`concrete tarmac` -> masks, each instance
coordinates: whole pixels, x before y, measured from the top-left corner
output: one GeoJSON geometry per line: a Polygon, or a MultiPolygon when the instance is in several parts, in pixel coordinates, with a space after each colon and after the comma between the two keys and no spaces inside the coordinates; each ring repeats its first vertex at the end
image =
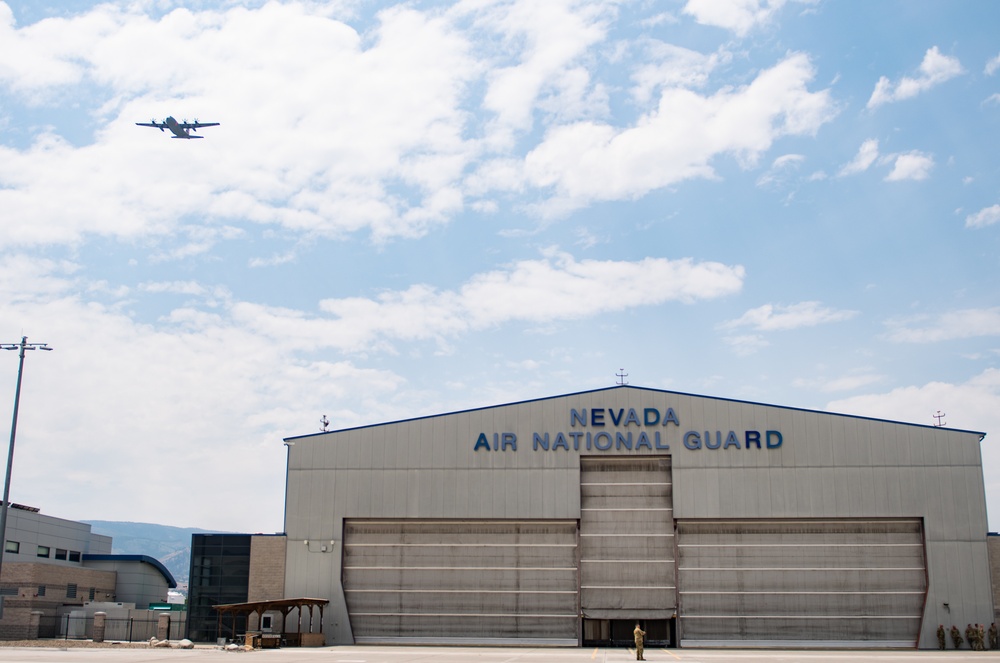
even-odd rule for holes
{"type": "MultiPolygon", "coordinates": [[[[229,663],[623,663],[636,660],[634,649],[612,648],[552,648],[343,646],[316,648],[287,648],[274,650],[230,651],[204,645],[191,650],[139,648],[131,649],[91,649],[67,647],[0,647],[0,663],[157,663],[163,661],[229,663]]],[[[902,663],[910,661],[925,663],[980,661],[1000,661],[1000,651],[976,652],[968,650],[924,651],[902,650],[887,651],[791,650],[713,650],[691,649],[646,649],[645,660],[653,662],[682,663],[902,663]]]]}

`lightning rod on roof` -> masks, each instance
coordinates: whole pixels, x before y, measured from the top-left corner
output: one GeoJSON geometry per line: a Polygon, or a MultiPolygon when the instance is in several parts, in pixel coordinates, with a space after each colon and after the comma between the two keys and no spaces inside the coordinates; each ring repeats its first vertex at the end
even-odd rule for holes
{"type": "Polygon", "coordinates": [[[619,368],[620,372],[615,375],[618,377],[618,385],[625,385],[629,383],[625,379],[628,375],[628,373],[625,373],[623,368],[619,368]]]}
{"type": "Polygon", "coordinates": [[[937,423],[934,423],[935,427],[941,427],[947,424],[941,420],[947,415],[938,410],[934,416],[933,414],[933,418],[937,420],[937,423]]]}

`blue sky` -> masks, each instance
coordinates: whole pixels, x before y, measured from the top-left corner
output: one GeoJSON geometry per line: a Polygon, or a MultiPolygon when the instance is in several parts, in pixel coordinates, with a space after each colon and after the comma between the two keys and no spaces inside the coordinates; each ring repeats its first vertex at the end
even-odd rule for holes
{"type": "MultiPolygon", "coordinates": [[[[991,529],[1000,529],[1000,249],[1000,35],[1000,5],[991,1],[845,3],[785,0],[594,1],[468,0],[449,3],[136,1],[95,3],[6,0],[0,10],[0,342],[47,341],[57,351],[27,357],[11,498],[61,517],[128,520],[240,531],[281,530],[285,437],[316,432],[324,415],[339,428],[610,386],[623,368],[634,385],[933,425],[938,410],[950,427],[987,432],[983,449],[991,529]],[[189,142],[134,124],[167,116],[221,122],[189,142]]],[[[8,378],[0,384],[0,402],[12,403],[17,355],[5,352],[8,378]]]]}

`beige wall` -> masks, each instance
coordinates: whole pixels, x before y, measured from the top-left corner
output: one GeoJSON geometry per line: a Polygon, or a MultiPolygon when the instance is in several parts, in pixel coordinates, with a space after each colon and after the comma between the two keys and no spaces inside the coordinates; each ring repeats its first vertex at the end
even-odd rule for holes
{"type": "Polygon", "coordinates": [[[286,540],[286,536],[272,536],[256,535],[251,537],[251,549],[248,594],[247,602],[284,598],[286,540]]]}
{"type": "MultiPolygon", "coordinates": [[[[285,598],[285,571],[286,537],[282,535],[252,535],[251,541],[250,568],[248,582],[248,602],[285,598]]],[[[277,611],[268,611],[272,618],[272,632],[284,632],[281,613],[277,611]]],[[[260,630],[259,616],[255,613],[248,616],[248,630],[260,630]]]]}
{"type": "Polygon", "coordinates": [[[42,563],[13,563],[3,563],[1,583],[4,587],[17,586],[18,596],[4,596],[4,616],[0,623],[0,639],[22,638],[26,635],[31,611],[39,610],[46,614],[55,614],[58,608],[67,604],[82,604],[90,599],[90,589],[94,588],[94,601],[115,601],[116,573],[112,571],[103,571],[88,569],[77,566],[66,566],[42,563]],[[77,584],[76,598],[67,598],[68,584],[77,584]],[[41,585],[45,587],[44,596],[38,596],[41,585]]]}

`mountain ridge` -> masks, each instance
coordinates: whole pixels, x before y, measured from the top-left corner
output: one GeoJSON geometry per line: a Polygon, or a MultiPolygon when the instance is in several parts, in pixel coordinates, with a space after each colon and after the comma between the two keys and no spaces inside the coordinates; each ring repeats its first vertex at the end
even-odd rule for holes
{"type": "Polygon", "coordinates": [[[141,554],[156,558],[168,569],[178,583],[188,583],[190,570],[191,535],[197,533],[221,533],[217,530],[209,530],[198,528],[189,528],[130,521],[80,520],[90,525],[92,533],[112,537],[112,554],[141,554]]]}

